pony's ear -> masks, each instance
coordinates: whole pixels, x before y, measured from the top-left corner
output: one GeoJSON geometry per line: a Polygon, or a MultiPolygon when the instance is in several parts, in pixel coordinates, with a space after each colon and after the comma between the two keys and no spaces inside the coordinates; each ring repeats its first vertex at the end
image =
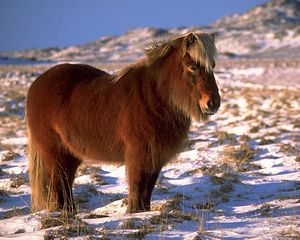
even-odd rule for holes
{"type": "Polygon", "coordinates": [[[194,43],[196,39],[193,33],[189,33],[186,37],[187,41],[187,47],[188,47],[194,43]]]}
{"type": "Polygon", "coordinates": [[[211,33],[209,35],[212,39],[214,43],[215,41],[215,33],[211,33]]]}

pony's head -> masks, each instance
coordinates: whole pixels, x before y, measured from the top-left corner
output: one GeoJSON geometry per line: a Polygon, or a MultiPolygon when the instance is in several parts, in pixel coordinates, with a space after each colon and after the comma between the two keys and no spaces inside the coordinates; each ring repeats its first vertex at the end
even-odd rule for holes
{"type": "Polygon", "coordinates": [[[220,106],[220,97],[218,88],[214,76],[213,70],[215,66],[215,62],[214,58],[216,51],[213,34],[199,33],[189,33],[183,37],[182,44],[183,53],[182,66],[182,77],[186,85],[190,92],[190,110],[192,115],[197,119],[206,119],[210,115],[216,113],[220,106]]]}
{"type": "Polygon", "coordinates": [[[160,69],[169,69],[164,71],[168,76],[169,82],[164,81],[164,84],[169,84],[171,102],[178,108],[196,120],[205,120],[211,115],[217,112],[220,106],[220,97],[218,88],[214,76],[213,70],[215,66],[215,62],[214,58],[217,51],[215,45],[214,34],[192,32],[173,39],[154,43],[150,49],[146,50],[146,54],[150,63],[159,62],[160,69]]]}

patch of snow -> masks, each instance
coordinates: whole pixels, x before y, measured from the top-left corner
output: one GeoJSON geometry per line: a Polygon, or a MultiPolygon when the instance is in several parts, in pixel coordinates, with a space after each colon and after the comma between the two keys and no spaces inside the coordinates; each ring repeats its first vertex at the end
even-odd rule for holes
{"type": "Polygon", "coordinates": [[[28,140],[27,137],[21,137],[19,138],[15,138],[5,139],[0,142],[1,144],[6,145],[27,145],[28,140]]]}

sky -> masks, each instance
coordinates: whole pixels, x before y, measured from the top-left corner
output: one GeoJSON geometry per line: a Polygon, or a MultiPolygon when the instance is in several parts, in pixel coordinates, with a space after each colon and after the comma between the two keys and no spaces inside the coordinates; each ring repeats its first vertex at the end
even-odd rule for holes
{"type": "Polygon", "coordinates": [[[0,0],[0,51],[10,51],[34,48],[62,47],[77,44],[81,44],[98,39],[103,36],[112,35],[119,35],[126,32],[131,29],[139,27],[146,27],[169,28],[175,27],[207,25],[226,15],[237,13],[242,13],[258,5],[268,2],[270,0],[0,0]]]}

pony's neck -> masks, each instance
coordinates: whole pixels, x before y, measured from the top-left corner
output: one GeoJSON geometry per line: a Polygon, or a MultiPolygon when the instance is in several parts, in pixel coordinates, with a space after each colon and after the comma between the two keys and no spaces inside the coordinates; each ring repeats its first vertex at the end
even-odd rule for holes
{"type": "Polygon", "coordinates": [[[190,91],[185,84],[184,79],[183,72],[183,63],[182,65],[183,57],[183,53],[180,49],[176,49],[165,58],[161,60],[161,63],[158,63],[157,67],[158,71],[156,74],[158,79],[157,84],[159,85],[159,89],[161,89],[165,99],[167,100],[169,105],[173,108],[176,113],[180,115],[184,115],[185,118],[191,119],[192,115],[192,111],[193,109],[191,103],[190,91]]]}
{"type": "MultiPolygon", "coordinates": [[[[181,61],[180,57],[178,53],[174,51],[164,58],[159,60],[147,66],[147,62],[139,66],[142,76],[141,76],[143,83],[143,91],[146,95],[148,100],[151,102],[153,107],[163,108],[171,114],[173,113],[178,115],[178,113],[182,111],[176,107],[172,100],[173,96],[173,88],[181,74],[182,68],[181,61]]],[[[185,116],[188,118],[190,116],[185,116]]]]}

